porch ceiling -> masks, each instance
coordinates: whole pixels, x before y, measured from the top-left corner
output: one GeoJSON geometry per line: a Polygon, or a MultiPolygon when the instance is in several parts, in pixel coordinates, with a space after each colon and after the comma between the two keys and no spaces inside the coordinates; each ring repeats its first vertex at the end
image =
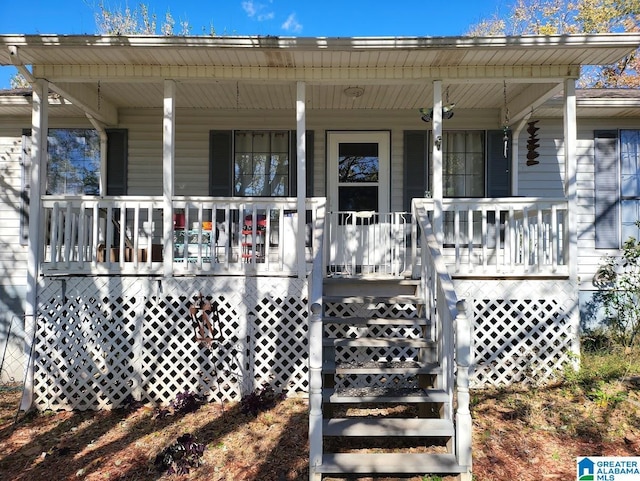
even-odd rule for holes
{"type": "Polygon", "coordinates": [[[634,49],[640,42],[640,35],[609,34],[598,35],[526,37],[298,38],[266,37],[145,37],[30,35],[0,35],[0,65],[22,64],[31,66],[35,76],[45,78],[67,92],[75,92],[81,83],[85,95],[92,92],[96,98],[117,108],[146,108],[163,106],[163,79],[172,78],[178,82],[177,103],[178,108],[247,110],[295,109],[296,80],[307,82],[306,96],[308,109],[416,109],[432,105],[432,80],[443,79],[444,95],[460,109],[501,109],[504,105],[503,82],[507,81],[507,94],[510,104],[511,111],[552,92],[563,79],[577,75],[579,65],[612,63],[634,49]],[[364,87],[364,95],[355,99],[344,94],[344,90],[352,86],[364,87]]]}
{"type": "MultiPolygon", "coordinates": [[[[190,82],[178,82],[176,101],[178,108],[230,110],[295,110],[296,86],[294,82],[284,83],[265,83],[221,81],[212,83],[190,82]]],[[[433,92],[432,81],[423,83],[366,85],[345,83],[336,85],[316,84],[307,86],[306,99],[308,109],[399,109],[415,109],[432,106],[433,92]],[[345,89],[354,85],[363,86],[364,92],[362,96],[355,98],[345,95],[345,89]]],[[[145,83],[100,82],[100,97],[120,108],[161,108],[163,100],[163,84],[159,82],[145,83]]],[[[503,83],[451,84],[445,95],[461,109],[502,108],[504,100],[503,83]]],[[[509,98],[515,98],[527,88],[525,84],[510,83],[507,90],[509,98]]],[[[58,84],[66,90],[73,91],[73,84],[58,84]]],[[[554,88],[557,84],[540,84],[549,89],[554,88]]],[[[97,83],[88,84],[89,88],[97,89],[97,83]]]]}

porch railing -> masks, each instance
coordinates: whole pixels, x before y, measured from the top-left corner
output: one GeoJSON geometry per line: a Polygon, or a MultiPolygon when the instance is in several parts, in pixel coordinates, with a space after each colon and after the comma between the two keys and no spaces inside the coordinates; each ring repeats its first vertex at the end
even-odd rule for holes
{"type": "Polygon", "coordinates": [[[44,223],[42,245],[42,271],[44,275],[67,274],[114,273],[132,274],[137,273],[158,274],[164,272],[164,264],[169,260],[175,275],[208,273],[290,275],[298,273],[298,257],[310,265],[312,244],[311,225],[325,199],[307,199],[305,217],[305,252],[298,253],[297,239],[299,230],[297,200],[292,198],[275,198],[268,201],[243,198],[175,198],[172,204],[172,230],[165,234],[163,201],[162,197],[62,197],[46,196],[42,201],[44,223]]]}
{"type": "Polygon", "coordinates": [[[412,228],[411,215],[405,212],[381,213],[366,211],[328,212],[326,251],[328,262],[328,273],[332,275],[343,275],[348,276],[366,274],[377,274],[399,276],[410,269],[412,263],[409,245],[410,233],[412,228]]]}
{"type": "MultiPolygon", "coordinates": [[[[435,202],[431,199],[414,199],[416,203],[427,211],[434,224],[443,226],[439,235],[444,260],[453,276],[567,276],[569,272],[568,225],[568,202],[564,199],[514,198],[494,199],[443,199],[442,204],[440,224],[436,218],[435,202]]],[[[415,249],[412,258],[417,256],[415,249]]],[[[417,231],[413,229],[414,236],[417,231]]]]}
{"type": "MultiPolygon", "coordinates": [[[[310,268],[312,247],[311,226],[324,199],[307,199],[304,226],[304,252],[298,253],[297,239],[299,226],[296,198],[257,199],[241,198],[183,197],[174,199],[171,211],[173,228],[165,234],[162,197],[63,197],[45,196],[42,202],[44,210],[42,269],[43,274],[138,273],[160,274],[165,272],[164,263],[169,262],[175,275],[194,275],[211,273],[271,275],[293,275],[299,272],[298,258],[310,268]]],[[[499,199],[444,199],[438,212],[433,199],[415,199],[416,204],[424,208],[435,226],[442,226],[436,236],[441,244],[443,258],[451,274],[457,276],[567,276],[569,272],[567,202],[563,199],[503,198],[499,199]]],[[[417,224],[410,213],[333,212],[326,214],[324,254],[327,273],[335,275],[356,275],[372,273],[399,276],[410,273],[417,276],[418,243],[417,224]]]]}
{"type": "Polygon", "coordinates": [[[441,251],[441,245],[433,231],[429,213],[423,204],[414,201],[412,207],[413,218],[417,226],[421,257],[420,268],[421,289],[426,303],[426,316],[431,322],[431,337],[435,342],[438,362],[443,372],[440,388],[449,394],[450,398],[446,406],[445,418],[452,419],[455,399],[455,452],[459,465],[467,467],[469,473],[472,465],[471,450],[472,441],[471,436],[472,431],[470,409],[469,380],[473,362],[472,335],[472,325],[465,302],[457,298],[453,282],[441,251]]]}

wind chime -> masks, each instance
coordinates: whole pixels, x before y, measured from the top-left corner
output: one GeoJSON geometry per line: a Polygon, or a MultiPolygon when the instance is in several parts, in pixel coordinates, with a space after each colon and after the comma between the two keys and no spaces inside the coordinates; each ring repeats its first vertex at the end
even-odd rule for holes
{"type": "Polygon", "coordinates": [[[539,120],[535,120],[528,123],[527,132],[529,134],[529,138],[527,142],[527,157],[526,166],[532,166],[540,163],[536,159],[540,155],[537,151],[540,144],[536,134],[539,129],[536,125],[539,120]]]}
{"type": "Polygon", "coordinates": [[[192,302],[189,307],[189,312],[196,335],[195,340],[209,346],[216,340],[220,338],[219,325],[219,316],[216,302],[212,303],[201,295],[201,293],[197,293],[194,297],[192,302]]]}
{"type": "Polygon", "coordinates": [[[507,85],[505,80],[503,84],[504,113],[503,136],[503,145],[504,143],[503,152],[504,158],[508,159],[509,130],[509,114],[507,98],[507,85]]]}

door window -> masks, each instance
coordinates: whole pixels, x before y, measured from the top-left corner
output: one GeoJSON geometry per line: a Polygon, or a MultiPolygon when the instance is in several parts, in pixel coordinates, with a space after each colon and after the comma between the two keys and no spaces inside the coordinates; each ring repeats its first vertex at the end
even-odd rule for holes
{"type": "Polygon", "coordinates": [[[389,208],[389,132],[331,132],[329,136],[329,193],[331,209],[335,211],[361,211],[388,212],[389,208]]]}

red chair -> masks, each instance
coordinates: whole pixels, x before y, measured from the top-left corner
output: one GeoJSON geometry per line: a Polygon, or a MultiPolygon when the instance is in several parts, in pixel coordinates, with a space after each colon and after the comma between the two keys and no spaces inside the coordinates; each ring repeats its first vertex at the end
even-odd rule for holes
{"type": "Polygon", "coordinates": [[[255,251],[255,258],[256,262],[264,262],[265,258],[265,238],[267,222],[266,215],[257,215],[257,221],[254,226],[253,215],[249,215],[244,218],[242,229],[242,234],[243,238],[242,245],[242,258],[249,263],[254,256],[254,249],[255,251]],[[254,240],[254,228],[255,230],[255,250],[253,244],[254,240]]]}

